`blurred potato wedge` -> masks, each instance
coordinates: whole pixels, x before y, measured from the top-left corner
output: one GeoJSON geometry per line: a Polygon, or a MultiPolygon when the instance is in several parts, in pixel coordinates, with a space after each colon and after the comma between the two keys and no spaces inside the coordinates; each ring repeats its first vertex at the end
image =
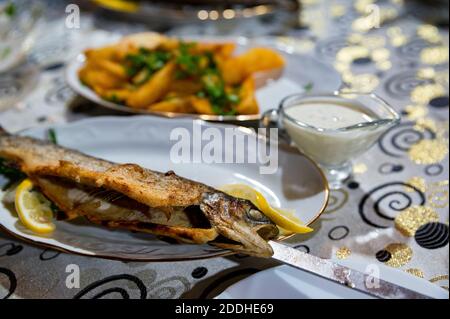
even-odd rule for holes
{"type": "Polygon", "coordinates": [[[109,45],[111,46],[106,46],[101,48],[91,49],[85,49],[84,53],[87,59],[91,61],[96,60],[116,60],[117,58],[117,49],[116,45],[109,45]]]}
{"type": "Polygon", "coordinates": [[[240,92],[240,101],[236,107],[236,111],[240,114],[246,115],[259,113],[259,110],[255,95],[255,85],[253,77],[248,77],[244,82],[241,87],[240,92]]]}
{"type": "Polygon", "coordinates": [[[200,82],[196,81],[189,80],[185,79],[187,80],[173,80],[170,86],[170,91],[176,94],[183,95],[192,95],[196,93],[202,89],[202,85],[200,82]]]}
{"type": "Polygon", "coordinates": [[[129,35],[122,38],[117,45],[116,49],[118,57],[122,59],[126,57],[128,54],[137,52],[140,48],[144,48],[148,50],[153,50],[159,47],[163,43],[167,42],[167,37],[159,33],[153,32],[143,32],[129,35]]]}
{"type": "Polygon", "coordinates": [[[108,72],[103,70],[100,70],[92,68],[85,68],[79,71],[79,76],[81,81],[85,84],[91,87],[100,87],[106,89],[111,89],[118,88],[125,83],[122,79],[115,77],[108,72]]]}
{"type": "Polygon", "coordinates": [[[210,103],[208,99],[204,98],[200,98],[196,96],[191,96],[190,101],[192,105],[196,112],[196,113],[201,114],[213,115],[215,114],[210,103]]]}
{"type": "Polygon", "coordinates": [[[254,73],[282,68],[285,63],[284,58],[279,54],[271,49],[263,48],[253,48],[244,53],[236,57],[224,60],[220,65],[221,70],[224,79],[227,84],[234,85],[241,83],[247,78],[254,73]]]}
{"type": "Polygon", "coordinates": [[[193,108],[189,97],[174,97],[151,105],[148,108],[149,111],[162,112],[189,113],[193,113],[196,110],[193,108]]]}
{"type": "Polygon", "coordinates": [[[100,87],[96,87],[95,89],[96,93],[106,100],[116,103],[123,103],[128,98],[131,93],[131,91],[130,90],[125,88],[121,89],[104,89],[100,87]]]}
{"type": "Polygon", "coordinates": [[[148,81],[131,93],[126,102],[130,107],[139,108],[145,108],[152,104],[156,102],[168,93],[176,69],[176,65],[173,61],[168,63],[161,69],[154,74],[148,81]]]}
{"type": "Polygon", "coordinates": [[[117,77],[121,79],[125,80],[129,77],[128,76],[124,67],[120,64],[116,62],[104,59],[102,60],[95,60],[91,62],[94,66],[96,68],[98,68],[108,72],[117,77]]]}

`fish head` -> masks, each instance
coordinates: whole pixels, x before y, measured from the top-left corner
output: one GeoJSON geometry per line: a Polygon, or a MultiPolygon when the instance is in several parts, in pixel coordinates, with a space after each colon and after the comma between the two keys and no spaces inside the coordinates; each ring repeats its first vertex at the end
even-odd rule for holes
{"type": "Polygon", "coordinates": [[[203,194],[200,206],[200,208],[209,220],[212,225],[225,240],[216,240],[213,244],[219,247],[234,250],[242,253],[264,257],[270,257],[273,253],[271,246],[266,242],[276,237],[279,232],[278,227],[257,208],[253,203],[248,200],[233,197],[221,192],[209,192],[203,194]]]}

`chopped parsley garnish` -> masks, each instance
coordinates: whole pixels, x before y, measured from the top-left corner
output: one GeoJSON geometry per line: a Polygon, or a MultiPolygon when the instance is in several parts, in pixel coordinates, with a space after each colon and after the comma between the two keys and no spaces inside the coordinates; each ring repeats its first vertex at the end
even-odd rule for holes
{"type": "MultiPolygon", "coordinates": [[[[148,77],[144,80],[147,80],[152,74],[160,69],[168,62],[172,55],[168,52],[160,51],[150,51],[144,48],[140,48],[138,53],[134,54],[127,55],[126,60],[127,60],[126,69],[127,74],[132,77],[144,70],[148,73],[148,77]]],[[[143,83],[144,81],[138,81],[143,83]]]]}
{"type": "Polygon", "coordinates": [[[55,129],[51,128],[49,129],[48,130],[48,137],[49,141],[56,145],[58,144],[57,142],[57,138],[55,129]]]}
{"type": "MultiPolygon", "coordinates": [[[[194,42],[191,43],[181,42],[175,52],[168,52],[160,50],[151,51],[144,48],[139,49],[137,53],[127,55],[125,67],[127,73],[134,85],[140,85],[146,82],[171,59],[176,62],[177,68],[175,75],[175,79],[185,79],[195,81],[200,81],[202,84],[202,90],[196,93],[197,97],[208,99],[214,112],[220,115],[232,114],[236,113],[234,106],[239,103],[239,95],[236,89],[225,89],[225,83],[218,68],[212,52],[199,52],[195,49],[197,44],[194,42]]],[[[111,95],[110,101],[116,102],[115,97],[111,95]]]]}
{"type": "Polygon", "coordinates": [[[16,11],[16,7],[14,3],[11,2],[9,3],[5,6],[4,11],[7,16],[11,17],[15,15],[17,10],[16,11]]]}
{"type": "Polygon", "coordinates": [[[176,75],[177,79],[196,78],[201,81],[203,87],[201,91],[197,92],[196,96],[200,98],[207,98],[209,101],[214,112],[219,115],[224,115],[235,114],[236,112],[233,106],[239,102],[239,95],[234,92],[228,94],[225,88],[225,83],[221,75],[213,56],[212,52],[197,53],[193,53],[191,49],[195,47],[196,43],[180,43],[176,61],[179,67],[178,73],[176,75]]]}
{"type": "Polygon", "coordinates": [[[312,82],[308,82],[310,83],[307,83],[304,87],[305,92],[309,92],[313,89],[314,85],[312,82]]]}

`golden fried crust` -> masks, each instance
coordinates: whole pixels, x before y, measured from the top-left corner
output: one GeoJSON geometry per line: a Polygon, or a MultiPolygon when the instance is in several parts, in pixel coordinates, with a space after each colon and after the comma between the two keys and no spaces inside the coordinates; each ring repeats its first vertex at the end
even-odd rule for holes
{"type": "Polygon", "coordinates": [[[0,141],[0,156],[15,162],[19,165],[21,170],[28,175],[41,176],[47,175],[66,178],[75,182],[98,187],[104,187],[122,193],[135,200],[151,207],[185,207],[199,204],[202,193],[214,190],[203,184],[179,177],[173,172],[162,173],[143,168],[135,164],[117,164],[86,155],[74,150],[68,149],[46,142],[26,137],[10,136],[1,136],[0,141]]]}
{"type": "Polygon", "coordinates": [[[125,164],[123,165],[117,165],[107,170],[97,181],[97,186],[115,190],[126,195],[135,200],[151,207],[166,207],[170,206],[177,207],[186,207],[192,205],[199,205],[202,194],[213,189],[203,184],[179,177],[174,172],[168,172],[164,174],[146,169],[134,164],[125,164]]]}

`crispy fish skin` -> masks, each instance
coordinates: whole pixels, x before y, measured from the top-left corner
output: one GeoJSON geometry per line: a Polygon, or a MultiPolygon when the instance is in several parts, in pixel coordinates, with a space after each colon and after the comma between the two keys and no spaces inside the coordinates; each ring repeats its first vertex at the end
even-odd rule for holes
{"type": "Polygon", "coordinates": [[[203,184],[180,177],[172,172],[162,173],[143,168],[135,164],[117,164],[86,155],[74,150],[70,150],[47,142],[27,137],[10,136],[0,137],[0,156],[18,164],[20,169],[27,175],[47,175],[65,178],[93,186],[109,188],[125,194],[131,198],[152,207],[182,206],[199,205],[203,193],[216,190],[203,184]]]}
{"type": "Polygon", "coordinates": [[[248,254],[265,257],[270,257],[274,253],[266,240],[274,238],[278,235],[278,228],[249,201],[232,197],[206,185],[180,177],[171,171],[164,173],[153,171],[134,164],[118,164],[103,160],[38,139],[8,134],[0,128],[0,157],[12,163],[33,180],[41,189],[45,195],[55,202],[59,208],[73,215],[84,216],[93,222],[114,228],[122,228],[171,237],[188,243],[204,243],[209,242],[217,246],[248,254]],[[208,230],[175,225],[167,225],[159,224],[137,218],[133,220],[105,216],[92,209],[88,210],[81,205],[69,209],[70,203],[57,190],[52,183],[48,183],[49,178],[57,178],[70,181],[81,186],[110,190],[121,194],[129,199],[166,213],[168,218],[182,208],[197,206],[212,226],[208,230]],[[226,240],[222,243],[218,237],[222,237],[226,240]]]}

